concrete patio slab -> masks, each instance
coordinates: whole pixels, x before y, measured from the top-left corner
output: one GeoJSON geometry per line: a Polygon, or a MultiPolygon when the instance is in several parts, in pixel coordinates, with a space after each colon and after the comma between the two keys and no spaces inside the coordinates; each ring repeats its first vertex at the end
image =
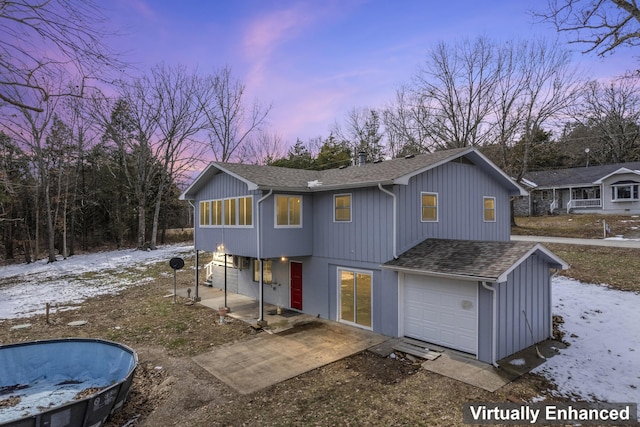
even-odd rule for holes
{"type": "Polygon", "coordinates": [[[372,332],[321,319],[313,319],[307,323],[298,325],[280,334],[261,335],[253,339],[215,348],[211,351],[194,357],[192,360],[219,379],[242,394],[249,394],[325,365],[365,350],[384,341],[389,338],[372,332]]]}

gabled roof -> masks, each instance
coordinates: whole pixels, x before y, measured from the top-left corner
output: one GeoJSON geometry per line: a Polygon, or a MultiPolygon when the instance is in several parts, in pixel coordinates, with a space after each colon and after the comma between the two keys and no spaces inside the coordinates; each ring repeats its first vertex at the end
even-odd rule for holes
{"type": "Polygon", "coordinates": [[[179,198],[191,200],[199,190],[218,173],[226,173],[246,183],[249,190],[301,191],[322,191],[372,186],[398,184],[407,185],[411,177],[443,164],[463,157],[481,168],[503,184],[511,194],[526,194],[525,190],[509,177],[482,154],[473,148],[460,148],[413,156],[409,158],[400,158],[357,166],[319,171],[295,169],[271,166],[213,162],[200,174],[179,198]]]}
{"type": "Polygon", "coordinates": [[[633,170],[640,170],[640,162],[629,162],[627,163],[622,163],[584,167],[551,170],[532,172],[527,173],[524,177],[529,185],[529,182],[535,184],[531,187],[541,187],[545,188],[577,186],[581,185],[586,186],[594,184],[622,168],[633,170]]]}
{"type": "Polygon", "coordinates": [[[399,257],[384,264],[383,268],[412,273],[436,276],[451,277],[474,281],[505,282],[509,273],[532,254],[536,253],[544,257],[554,266],[564,269],[568,268],[568,264],[540,244],[533,242],[509,241],[482,241],[435,239],[427,239],[403,253],[399,257]]]}
{"type": "Polygon", "coordinates": [[[632,170],[625,167],[623,167],[601,178],[596,181],[594,181],[594,184],[600,184],[605,180],[612,176],[622,174],[632,174],[639,175],[640,177],[640,170],[632,170]]]}

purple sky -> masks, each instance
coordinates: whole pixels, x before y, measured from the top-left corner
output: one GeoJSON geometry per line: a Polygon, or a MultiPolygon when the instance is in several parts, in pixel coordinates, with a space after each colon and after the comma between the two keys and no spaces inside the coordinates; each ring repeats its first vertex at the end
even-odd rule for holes
{"type": "MultiPolygon", "coordinates": [[[[472,39],[482,34],[498,41],[538,37],[556,37],[555,30],[547,24],[534,23],[529,11],[546,3],[542,0],[452,0],[446,1],[408,0],[306,0],[217,0],[205,1],[183,0],[116,0],[106,9],[113,22],[124,34],[118,39],[119,47],[128,51],[127,59],[144,70],[158,63],[182,64],[205,72],[229,65],[234,75],[245,83],[250,97],[273,105],[269,120],[271,130],[279,134],[288,146],[298,138],[304,141],[317,136],[327,137],[335,120],[341,121],[352,108],[381,107],[393,99],[396,88],[410,80],[430,48],[440,41],[451,43],[465,37],[472,39]]],[[[576,62],[592,78],[609,78],[620,74],[639,63],[628,48],[604,59],[576,54],[576,62]]]]}

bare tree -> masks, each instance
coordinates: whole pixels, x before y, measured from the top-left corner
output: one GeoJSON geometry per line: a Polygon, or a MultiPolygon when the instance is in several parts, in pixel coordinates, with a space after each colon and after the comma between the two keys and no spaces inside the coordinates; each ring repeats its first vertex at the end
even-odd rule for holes
{"type": "Polygon", "coordinates": [[[286,152],[282,138],[279,134],[272,132],[261,131],[244,147],[244,154],[240,155],[246,161],[252,164],[261,164],[266,165],[284,156],[286,152]]]}
{"type": "MultiPolygon", "coordinates": [[[[367,161],[372,161],[380,159],[385,153],[385,148],[382,142],[383,135],[381,127],[381,123],[380,114],[377,110],[368,108],[353,108],[348,112],[343,124],[335,123],[331,131],[341,142],[346,142],[351,150],[354,157],[360,152],[365,152],[367,161]]],[[[322,145],[322,140],[320,139],[318,144],[322,145]]]]}
{"type": "Polygon", "coordinates": [[[396,97],[394,102],[389,104],[383,111],[383,121],[385,128],[385,132],[387,139],[387,148],[389,155],[393,158],[404,155],[430,152],[429,135],[428,129],[431,115],[431,111],[421,99],[421,95],[405,87],[401,87],[396,93],[396,97]]]}
{"type": "MultiPolygon", "coordinates": [[[[23,108],[18,108],[18,113],[6,115],[4,120],[0,122],[6,132],[26,147],[31,154],[37,177],[37,185],[41,187],[45,204],[44,209],[46,217],[48,262],[56,261],[54,215],[52,200],[51,162],[55,159],[52,155],[52,150],[47,150],[47,132],[53,120],[60,98],[53,97],[35,104],[37,109],[23,108]]],[[[18,88],[12,86],[8,93],[12,99],[16,99],[18,104],[27,104],[30,100],[27,94],[22,94],[18,88]]],[[[35,256],[37,260],[39,245],[38,216],[40,212],[38,204],[38,187],[34,193],[36,209],[35,256]]],[[[43,87],[48,91],[61,92],[63,85],[52,81],[42,82],[43,87]]]]}
{"type": "Polygon", "coordinates": [[[208,126],[204,112],[204,105],[208,105],[213,101],[214,91],[195,73],[189,73],[184,66],[167,67],[162,64],[153,68],[150,75],[146,80],[153,94],[153,102],[158,103],[158,140],[155,155],[160,165],[159,171],[160,175],[159,183],[155,191],[155,204],[151,237],[150,248],[156,249],[157,236],[161,205],[169,186],[177,180],[182,173],[202,162],[205,152],[205,146],[198,141],[195,137],[208,126]]]}
{"type": "Polygon", "coordinates": [[[247,142],[250,137],[264,125],[271,106],[262,106],[258,101],[254,101],[248,108],[245,102],[245,86],[241,81],[234,79],[230,67],[223,67],[205,78],[205,84],[213,88],[214,94],[213,103],[206,99],[201,101],[208,122],[210,146],[217,161],[226,162],[241,152],[240,148],[247,142]]]}
{"type": "Polygon", "coordinates": [[[106,27],[106,20],[100,8],[91,0],[76,1],[70,0],[0,0],[0,31],[3,35],[0,39],[0,99],[9,105],[34,111],[45,112],[41,104],[51,97],[82,94],[82,89],[88,80],[101,78],[107,70],[121,70],[124,66],[108,46],[108,39],[112,34],[106,27]],[[52,88],[47,82],[59,80],[72,73],[79,83],[79,90],[67,91],[65,87],[52,88]]]}
{"type": "Polygon", "coordinates": [[[534,12],[534,15],[546,22],[552,23],[556,28],[558,32],[571,33],[573,38],[570,43],[584,44],[588,46],[584,52],[595,52],[599,55],[603,56],[622,46],[638,46],[640,42],[640,9],[637,4],[636,0],[549,0],[547,10],[543,12],[534,12]]]}
{"type": "Polygon", "coordinates": [[[640,90],[637,79],[622,78],[608,83],[590,82],[584,96],[583,101],[575,111],[574,114],[578,123],[588,130],[589,138],[586,142],[591,151],[594,162],[605,164],[640,160],[640,90]]]}
{"type": "Polygon", "coordinates": [[[490,141],[491,127],[489,120],[493,104],[493,95],[499,76],[496,66],[495,47],[487,38],[479,37],[474,41],[464,40],[452,46],[440,42],[429,54],[425,64],[416,76],[414,88],[415,92],[414,98],[422,103],[421,108],[430,109],[429,124],[423,128],[436,149],[465,147],[470,146],[482,146],[490,141]]]}

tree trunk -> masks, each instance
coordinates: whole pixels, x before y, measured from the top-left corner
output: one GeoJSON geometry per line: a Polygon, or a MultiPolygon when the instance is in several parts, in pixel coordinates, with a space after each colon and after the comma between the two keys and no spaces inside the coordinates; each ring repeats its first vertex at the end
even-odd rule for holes
{"type": "Polygon", "coordinates": [[[56,262],[55,245],[55,232],[53,223],[53,219],[51,210],[50,189],[49,183],[44,183],[45,193],[45,205],[46,213],[48,240],[48,262],[56,262]]]}
{"type": "Polygon", "coordinates": [[[145,205],[144,201],[139,198],[138,205],[138,248],[140,250],[144,250],[146,241],[146,212],[145,205]]]}

